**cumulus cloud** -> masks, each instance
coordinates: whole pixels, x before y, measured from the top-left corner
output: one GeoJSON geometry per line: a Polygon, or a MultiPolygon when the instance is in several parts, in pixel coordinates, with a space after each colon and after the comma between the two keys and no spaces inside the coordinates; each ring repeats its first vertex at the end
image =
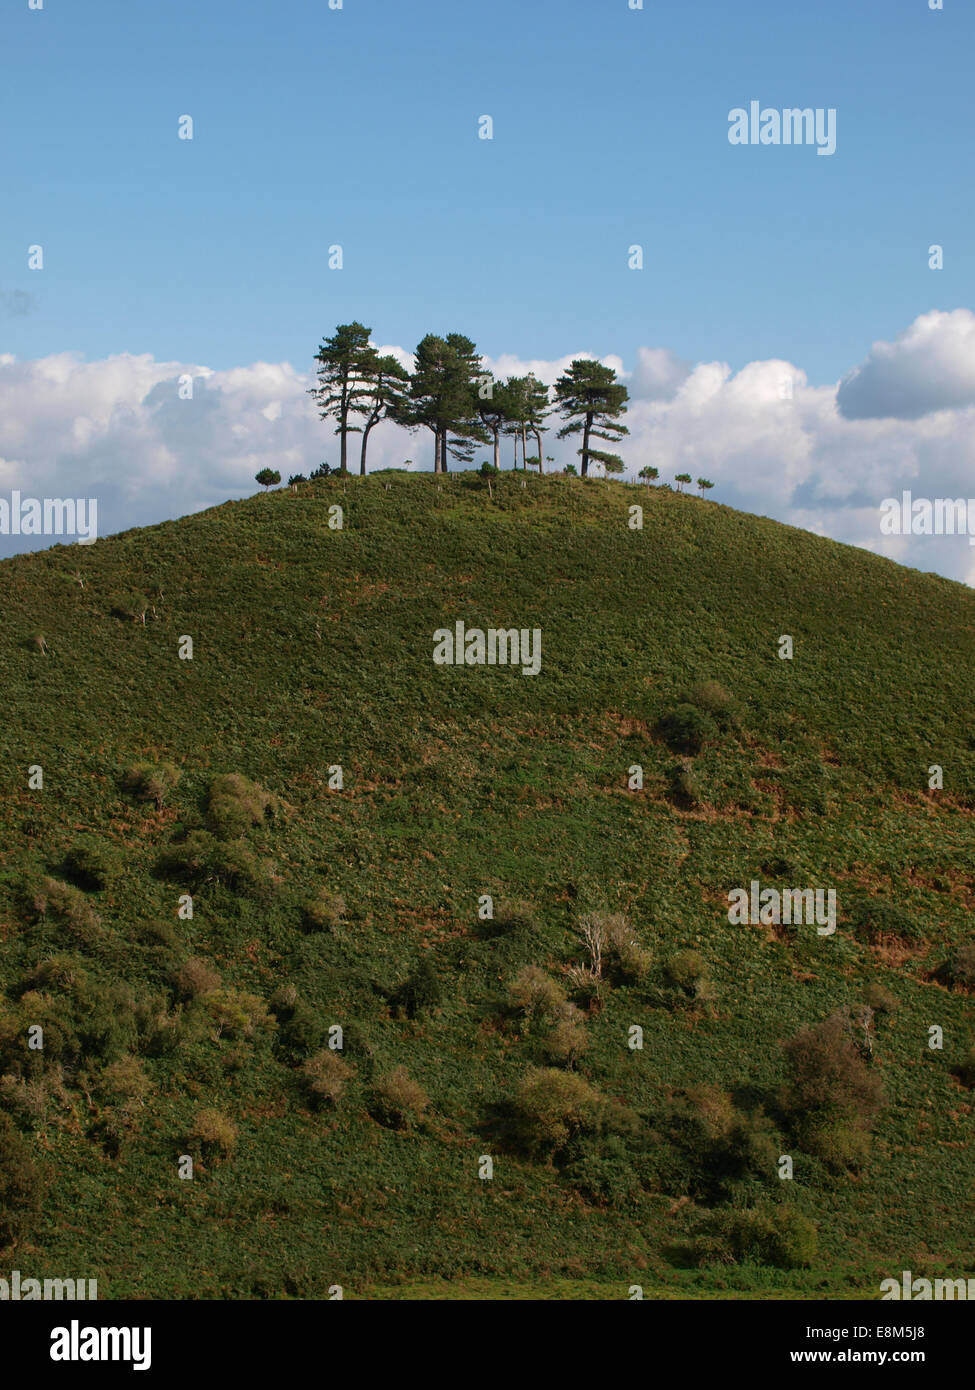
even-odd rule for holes
{"type": "MultiPolygon", "coordinates": [[[[751,362],[735,373],[726,362],[685,363],[664,347],[641,348],[629,373],[617,356],[598,359],[618,370],[630,388],[629,434],[618,447],[632,479],[645,463],[658,467],[662,482],[683,471],[714,482],[713,499],[887,555],[903,563],[975,584],[975,551],[964,536],[884,536],[880,530],[880,503],[908,488],[915,497],[966,497],[973,489],[969,459],[975,406],[964,402],[916,414],[851,416],[839,408],[837,385],[812,385],[798,365],[779,359],[751,362]]],[[[264,467],[307,474],[323,459],[336,464],[339,447],[331,425],[323,423],[307,390],[314,378],[285,363],[258,362],[224,371],[125,353],[89,363],[73,353],[28,361],[0,355],[0,495],[98,498],[99,535],[180,515],[258,490],[253,475],[264,467]],[[192,399],[184,399],[186,379],[193,380],[192,399]]],[[[966,310],[924,316],[894,343],[914,345],[897,362],[916,361],[921,374],[954,343],[956,364],[975,320],[966,310]]],[[[369,468],[433,465],[429,432],[410,434],[385,422],[369,438],[369,468]]],[[[485,361],[498,377],[531,372],[550,385],[580,351],[557,360],[525,359],[509,353],[485,361]]],[[[543,449],[558,468],[574,460],[578,439],[556,440],[560,419],[553,413],[543,449]]],[[[25,547],[24,537],[0,537],[0,554],[25,547]]],[[[411,353],[395,344],[380,348],[411,367],[411,353]]],[[[349,466],[358,466],[358,436],[352,436],[349,466]]]]}
{"type": "Polygon", "coordinates": [[[841,414],[849,419],[893,418],[911,421],[932,413],[975,405],[975,314],[964,308],[950,312],[932,311],[917,318],[894,342],[875,342],[865,362],[856,367],[840,384],[836,399],[841,414]]]}

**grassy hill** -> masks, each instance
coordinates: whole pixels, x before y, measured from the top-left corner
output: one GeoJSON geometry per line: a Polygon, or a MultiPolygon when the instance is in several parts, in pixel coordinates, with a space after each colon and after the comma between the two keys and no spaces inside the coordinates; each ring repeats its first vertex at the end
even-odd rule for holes
{"type": "Polygon", "coordinates": [[[82,547],[59,547],[1,563],[0,1108],[0,1273],[98,1278],[102,1297],[324,1297],[334,1284],[357,1297],[624,1297],[635,1283],[654,1296],[876,1297],[879,1279],[906,1270],[967,1275],[973,1242],[972,904],[975,897],[975,594],[960,585],[698,498],[611,482],[529,477],[413,476],[393,472],[286,489],[82,547]],[[433,664],[433,633],[461,619],[469,627],[542,629],[542,670],[433,664]],[[839,927],[729,924],[728,891],[761,885],[836,889],[839,927]],[[795,1087],[816,1044],[849,1095],[806,1114],[795,1087]],[[581,921],[604,932],[603,978],[586,977],[581,921]],[[835,1016],[834,1033],[781,1044],[835,1016]],[[643,529],[627,525],[631,505],[644,506],[643,529]]]}

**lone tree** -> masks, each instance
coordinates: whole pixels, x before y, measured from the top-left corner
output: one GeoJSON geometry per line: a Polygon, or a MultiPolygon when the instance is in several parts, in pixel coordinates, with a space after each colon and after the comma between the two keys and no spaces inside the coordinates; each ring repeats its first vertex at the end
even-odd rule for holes
{"type": "Polygon", "coordinates": [[[575,359],[564,374],[555,383],[556,403],[561,413],[569,422],[558,433],[559,440],[576,433],[582,433],[582,445],[579,450],[582,476],[587,476],[590,460],[602,462],[610,472],[622,472],[623,466],[620,456],[592,449],[589,442],[593,437],[615,443],[630,432],[618,419],[625,413],[628,396],[627,388],[617,380],[613,369],[590,359],[575,359]]]}
{"type": "Polygon", "coordinates": [[[704,495],[705,491],[711,490],[714,486],[713,482],[703,478],[697,478],[697,485],[702,496],[704,495]]]}
{"type": "Polygon", "coordinates": [[[484,374],[474,342],[462,335],[451,333],[444,338],[430,334],[421,341],[416,350],[416,366],[409,384],[409,395],[398,415],[399,423],[413,429],[424,426],[434,434],[434,473],[446,472],[448,452],[460,461],[471,462],[475,444],[489,442],[489,436],[481,421],[479,409],[478,384],[484,374]]]}
{"type": "Polygon", "coordinates": [[[640,470],[638,476],[646,481],[648,487],[652,481],[656,481],[660,475],[657,467],[647,466],[640,470]]]}
{"type": "Polygon", "coordinates": [[[682,492],[684,484],[690,484],[692,480],[690,473],[683,473],[675,475],[675,479],[679,485],[678,491],[682,492]]]}
{"type": "Polygon", "coordinates": [[[281,483],[281,474],[277,470],[273,470],[269,468],[264,468],[255,475],[255,480],[266,490],[281,483]]]}
{"type": "Polygon", "coordinates": [[[319,364],[317,371],[318,385],[308,391],[316,400],[322,419],[336,419],[335,433],[340,437],[340,473],[348,473],[347,460],[348,434],[359,430],[349,423],[350,416],[362,407],[368,396],[366,367],[375,353],[369,346],[370,329],[357,322],[346,325],[339,325],[331,338],[323,339],[316,357],[319,364]]]}
{"type": "Polygon", "coordinates": [[[380,355],[372,348],[360,365],[363,384],[361,397],[357,394],[352,410],[363,417],[359,475],[365,476],[368,436],[375,425],[385,418],[399,420],[404,412],[406,397],[406,386],[409,380],[409,372],[391,355],[380,355]]]}

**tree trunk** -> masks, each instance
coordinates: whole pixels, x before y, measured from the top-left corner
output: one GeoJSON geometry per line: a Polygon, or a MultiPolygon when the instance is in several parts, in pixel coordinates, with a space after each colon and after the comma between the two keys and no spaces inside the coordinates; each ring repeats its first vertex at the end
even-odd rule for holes
{"type": "Polygon", "coordinates": [[[543,476],[543,462],[540,432],[534,431],[538,453],[539,476],[543,476]]]}
{"type": "Polygon", "coordinates": [[[496,470],[500,470],[500,427],[494,428],[494,466],[496,470]]]}
{"type": "Polygon", "coordinates": [[[370,421],[365,424],[363,428],[360,458],[360,476],[365,476],[366,472],[366,459],[368,435],[372,427],[372,422],[370,421]]]}
{"type": "Polygon", "coordinates": [[[526,425],[523,423],[521,427],[522,449],[523,468],[527,472],[527,446],[526,448],[527,430],[526,425]]]}
{"type": "Polygon", "coordinates": [[[435,446],[434,469],[436,475],[440,472],[440,433],[439,428],[434,428],[434,435],[435,446]]]}
{"type": "Polygon", "coordinates": [[[591,416],[587,414],[585,422],[583,438],[581,466],[581,472],[583,477],[587,476],[588,472],[589,458],[589,440],[592,421],[591,416]]]}

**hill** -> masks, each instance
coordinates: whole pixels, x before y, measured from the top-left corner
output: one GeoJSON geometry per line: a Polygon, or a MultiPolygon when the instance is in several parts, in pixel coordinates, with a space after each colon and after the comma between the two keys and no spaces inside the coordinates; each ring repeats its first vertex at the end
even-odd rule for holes
{"type": "Polygon", "coordinates": [[[798,530],[665,489],[561,477],[412,476],[390,472],[307,483],[82,547],[59,547],[0,563],[4,689],[0,879],[0,1239],[0,1272],[98,1278],[101,1297],[278,1297],[479,1296],[625,1297],[633,1284],[665,1296],[876,1297],[880,1279],[907,1270],[965,1275],[974,1233],[971,1131],[975,756],[975,593],[798,530]],[[836,927],[729,922],[729,892],[751,886],[835,891],[836,927]],[[435,633],[465,628],[540,631],[541,667],[435,664],[435,633]]]}

